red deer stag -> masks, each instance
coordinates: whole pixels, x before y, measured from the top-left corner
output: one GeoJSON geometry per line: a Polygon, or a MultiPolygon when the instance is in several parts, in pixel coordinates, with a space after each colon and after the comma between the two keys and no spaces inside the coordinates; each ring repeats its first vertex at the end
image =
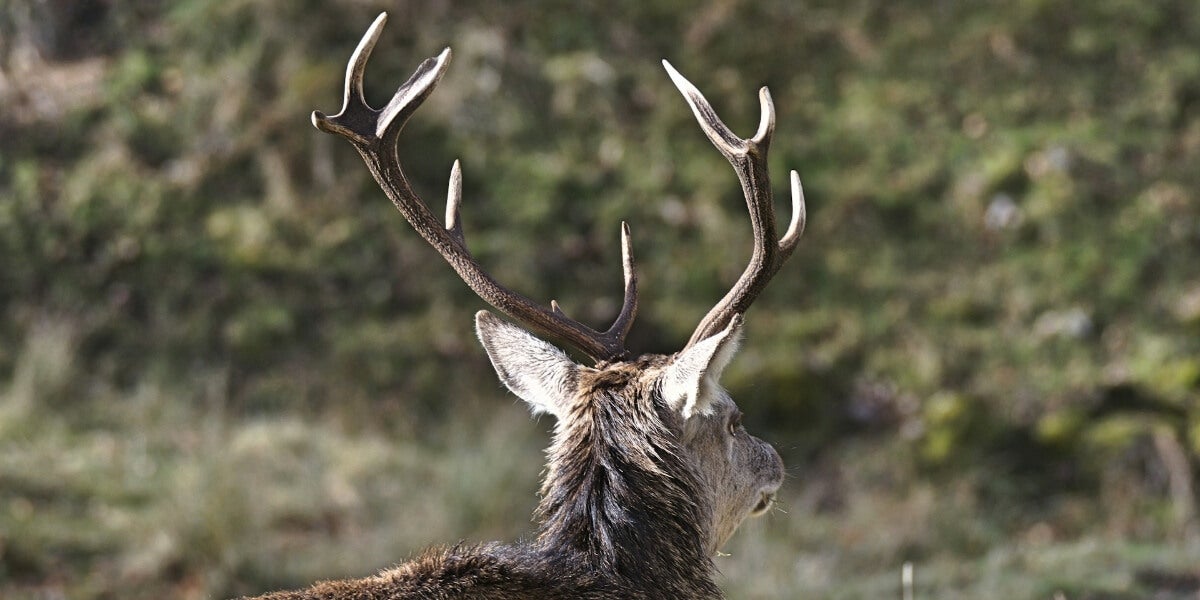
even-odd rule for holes
{"type": "Polygon", "coordinates": [[[736,169],[749,210],[754,242],[748,267],[725,297],[702,319],[685,348],[676,354],[629,357],[623,342],[637,310],[637,285],[627,224],[621,225],[625,300],[613,325],[601,333],[566,316],[555,301],[546,308],[496,282],[469,253],[458,216],[462,177],[457,161],[452,169],[444,226],[415,193],[401,168],[396,144],[402,127],[443,76],[451,55],[449,48],[424,62],[381,111],[365,103],[362,84],[365,65],[387,18],[381,14],[364,36],[348,63],[342,111],[333,117],[314,111],[313,124],[320,130],[347,138],[359,152],[380,186],[409,223],[443,256],[470,288],[494,308],[531,329],[576,348],[597,361],[592,367],[576,364],[562,350],[483,310],[476,314],[476,332],[502,382],[537,413],[553,414],[556,424],[537,513],[538,536],[528,543],[463,545],[429,550],[414,560],[363,579],[319,583],[308,589],[264,595],[270,599],[529,598],[721,598],[712,558],[744,519],[767,512],[783,479],[783,464],[773,447],[746,432],[735,403],[717,381],[738,347],[743,314],[794,249],[805,225],[805,211],[798,176],[791,172],[793,215],[787,231],[778,241],[766,157],[774,126],[774,109],[767,88],[760,90],[761,120],[755,136],[741,140],[720,120],[702,94],[664,60],[664,67],[691,107],[703,131],[736,169]]]}

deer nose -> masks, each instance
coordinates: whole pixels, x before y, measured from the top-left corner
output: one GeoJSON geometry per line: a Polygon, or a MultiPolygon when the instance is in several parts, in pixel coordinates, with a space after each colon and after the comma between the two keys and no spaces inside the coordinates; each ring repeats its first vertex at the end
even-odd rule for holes
{"type": "Polygon", "coordinates": [[[784,464],[782,458],[774,447],[769,444],[765,444],[769,454],[769,463],[768,478],[774,483],[774,487],[770,490],[772,494],[781,486],[784,478],[784,464]]]}
{"type": "Polygon", "coordinates": [[[767,512],[775,502],[775,492],[763,492],[758,503],[751,511],[750,515],[753,517],[759,516],[767,512]]]}
{"type": "Polygon", "coordinates": [[[784,468],[782,459],[772,445],[763,442],[762,445],[765,449],[765,467],[763,471],[763,483],[759,489],[759,501],[752,509],[750,513],[751,516],[759,516],[767,512],[775,501],[776,494],[783,482],[784,476],[784,468]]]}

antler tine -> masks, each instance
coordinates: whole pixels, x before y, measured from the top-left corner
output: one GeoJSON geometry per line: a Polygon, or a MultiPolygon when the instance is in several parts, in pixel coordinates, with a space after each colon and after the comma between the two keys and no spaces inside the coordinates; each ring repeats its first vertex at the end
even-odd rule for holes
{"type": "Polygon", "coordinates": [[[739,138],[725,125],[699,90],[664,59],[663,65],[674,83],[687,101],[704,133],[735,169],[745,196],[753,232],[754,244],[749,264],[731,289],[700,322],[688,343],[687,348],[722,330],[734,316],[744,313],[794,250],[803,231],[805,220],[805,205],[798,175],[795,171],[791,172],[793,215],[784,237],[776,241],[775,215],[767,165],[767,154],[774,130],[775,112],[769,91],[765,86],[759,90],[760,123],[754,136],[748,139],[739,138]]]}
{"type": "Polygon", "coordinates": [[[548,310],[528,298],[499,284],[481,267],[467,249],[459,215],[462,181],[460,164],[455,160],[448,187],[445,226],[430,211],[428,206],[412,188],[401,168],[397,147],[400,130],[415,111],[431,93],[447,69],[451,54],[449,47],[436,57],[424,61],[381,110],[371,108],[364,99],[362,82],[366,64],[386,20],[386,13],[380,15],[366,32],[348,63],[342,111],[331,117],[314,110],[312,123],[319,129],[348,139],[360,153],[377,182],[399,211],[420,235],[435,248],[473,291],[494,308],[536,330],[570,344],[599,362],[625,356],[624,340],[637,309],[637,289],[628,227],[623,224],[622,245],[625,291],[622,309],[612,326],[602,334],[564,315],[555,302],[548,310]]]}
{"type": "Polygon", "coordinates": [[[462,197],[462,177],[460,161],[455,159],[452,167],[447,194],[445,227],[457,240],[461,244],[465,244],[465,240],[459,213],[462,197]]]}
{"type": "Polygon", "coordinates": [[[623,304],[618,316],[606,334],[623,339],[627,334],[637,313],[637,280],[632,249],[630,227],[624,220],[621,225],[622,260],[624,287],[623,304]]]}
{"type": "Polygon", "coordinates": [[[792,216],[787,230],[779,242],[780,262],[786,261],[795,249],[804,231],[806,224],[806,206],[801,181],[797,171],[791,170],[790,175],[792,206],[792,216]]]}

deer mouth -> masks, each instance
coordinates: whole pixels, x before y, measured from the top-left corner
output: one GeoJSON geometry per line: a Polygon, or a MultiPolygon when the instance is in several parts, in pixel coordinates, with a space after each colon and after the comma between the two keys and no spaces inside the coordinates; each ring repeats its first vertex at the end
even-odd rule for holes
{"type": "Polygon", "coordinates": [[[751,511],[750,516],[756,517],[766,513],[771,507],[775,500],[775,495],[772,493],[763,493],[759,501],[751,511]]]}

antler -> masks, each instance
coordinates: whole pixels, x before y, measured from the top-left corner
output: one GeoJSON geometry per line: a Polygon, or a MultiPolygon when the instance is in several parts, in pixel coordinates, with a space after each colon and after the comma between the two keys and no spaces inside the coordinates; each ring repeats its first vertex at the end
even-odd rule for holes
{"type": "Polygon", "coordinates": [[[373,109],[365,101],[362,82],[366,63],[386,21],[387,14],[382,12],[365,34],[348,63],[342,111],[331,117],[314,110],[312,123],[319,129],[348,139],[360,153],[377,182],[403,216],[425,240],[435,248],[475,293],[496,309],[536,330],[566,342],[599,361],[617,358],[625,355],[624,340],[637,311],[637,286],[628,225],[623,222],[621,234],[624,277],[624,299],[620,313],[608,331],[598,332],[566,316],[554,301],[547,309],[526,297],[502,286],[484,271],[467,249],[458,214],[461,201],[461,168],[456,160],[452,169],[447,198],[446,225],[442,225],[412,188],[401,168],[397,146],[400,131],[415,111],[430,94],[447,69],[452,52],[447,48],[438,56],[424,61],[381,111],[373,109]]]}
{"type": "Polygon", "coordinates": [[[792,218],[786,233],[776,242],[775,216],[767,163],[767,155],[774,129],[774,108],[768,89],[764,86],[759,93],[761,115],[758,130],[752,138],[740,139],[723,123],[698,89],[664,60],[663,64],[669,75],[688,103],[707,137],[734,167],[742,187],[749,212],[754,241],[752,255],[745,271],[726,295],[700,322],[688,343],[687,348],[724,329],[733,316],[744,313],[794,250],[803,231],[806,218],[803,192],[797,172],[791,170],[792,218]]]}

